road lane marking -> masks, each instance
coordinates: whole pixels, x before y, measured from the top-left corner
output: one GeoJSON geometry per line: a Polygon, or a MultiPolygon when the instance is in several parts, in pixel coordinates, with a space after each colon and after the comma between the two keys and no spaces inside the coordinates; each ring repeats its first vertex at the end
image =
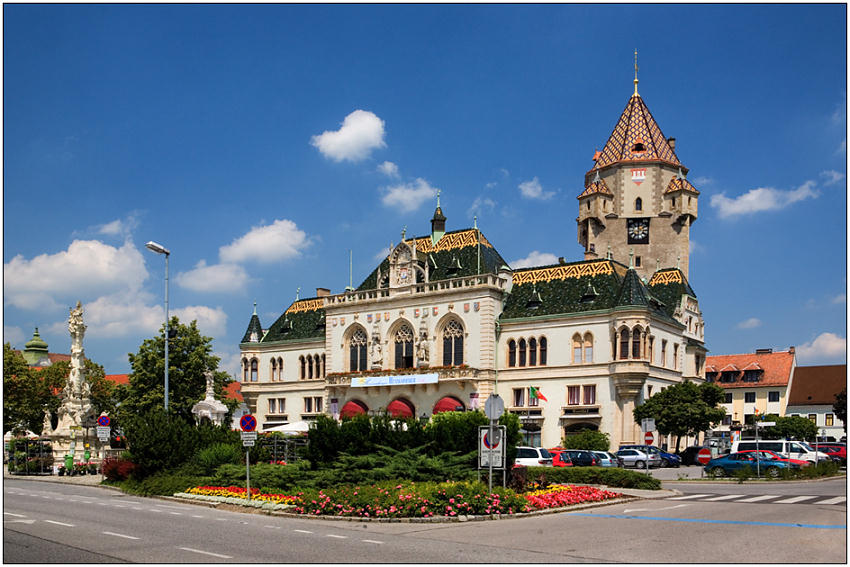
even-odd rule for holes
{"type": "Polygon", "coordinates": [[[37,521],[33,519],[22,519],[20,520],[10,520],[5,523],[20,523],[29,524],[29,525],[33,524],[37,521]]]}
{"type": "Polygon", "coordinates": [[[373,540],[367,539],[365,539],[360,541],[364,542],[378,544],[382,544],[385,542],[373,540]]]}
{"type": "Polygon", "coordinates": [[[7,512],[4,512],[4,515],[7,515],[15,517],[23,518],[27,517],[24,515],[7,512]]]}
{"type": "Polygon", "coordinates": [[[153,512],[160,513],[163,511],[161,510],[155,509],[151,508],[153,509],[149,509],[149,511],[153,512]]]}
{"type": "Polygon", "coordinates": [[[58,525],[69,527],[75,527],[75,525],[57,521],[49,520],[44,520],[45,522],[58,525]]]}
{"type": "Polygon", "coordinates": [[[567,515],[589,517],[601,519],[608,518],[632,520],[644,520],[693,523],[724,524],[755,526],[782,527],[791,527],[821,529],[837,529],[846,530],[848,526],[841,524],[809,524],[770,522],[748,521],[724,520],[717,520],[693,518],[682,518],[639,516],[632,516],[612,514],[599,514],[575,512],[567,515]]]}
{"type": "Polygon", "coordinates": [[[629,512],[646,511],[657,511],[664,510],[675,509],[688,506],[688,504],[679,504],[673,506],[658,508],[649,508],[631,509],[627,509],[623,510],[623,514],[628,514],[629,512]]]}
{"type": "Polygon", "coordinates": [[[693,494],[689,495],[669,498],[669,500],[681,500],[699,498],[707,496],[710,496],[710,494],[693,494]]]}
{"type": "Polygon", "coordinates": [[[779,498],[779,495],[761,495],[736,501],[742,503],[749,503],[756,502],[773,498],[779,498]]]}
{"type": "Polygon", "coordinates": [[[102,534],[125,538],[128,539],[136,540],[140,539],[140,538],[133,536],[106,531],[103,531],[102,534]]]}
{"type": "Polygon", "coordinates": [[[775,504],[785,504],[796,503],[805,500],[816,498],[818,496],[799,496],[773,502],[775,504]]]}
{"type": "Polygon", "coordinates": [[[326,537],[341,539],[347,539],[347,536],[344,536],[332,534],[326,534],[326,537]]]}
{"type": "Polygon", "coordinates": [[[230,559],[234,557],[226,555],[190,548],[184,547],[180,547],[177,549],[193,552],[225,559],[230,559]]]}
{"type": "Polygon", "coordinates": [[[192,515],[193,518],[204,518],[204,516],[200,515],[192,515]]]}
{"type": "Polygon", "coordinates": [[[746,495],[737,494],[734,494],[730,495],[724,495],[705,499],[705,501],[718,501],[731,499],[736,498],[738,498],[746,495]]]}
{"type": "Polygon", "coordinates": [[[182,515],[182,513],[180,512],[169,512],[169,514],[176,515],[182,515]]]}
{"type": "Polygon", "coordinates": [[[847,497],[843,496],[838,496],[840,497],[837,497],[822,501],[815,503],[818,504],[835,504],[843,502],[846,502],[847,497]]]}
{"type": "Polygon", "coordinates": [[[298,529],[294,529],[293,531],[299,533],[303,533],[310,534],[314,533],[311,531],[298,529]]]}
{"type": "Polygon", "coordinates": [[[280,529],[280,526],[269,525],[265,525],[262,527],[267,528],[276,529],[280,529]]]}

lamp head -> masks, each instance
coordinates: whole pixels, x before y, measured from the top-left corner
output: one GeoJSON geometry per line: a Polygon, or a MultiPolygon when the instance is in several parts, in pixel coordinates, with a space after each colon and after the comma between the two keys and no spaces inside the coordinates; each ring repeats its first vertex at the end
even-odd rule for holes
{"type": "Polygon", "coordinates": [[[170,251],[163,246],[153,241],[148,241],[145,245],[148,249],[156,253],[161,254],[165,254],[166,256],[170,255],[170,251]]]}

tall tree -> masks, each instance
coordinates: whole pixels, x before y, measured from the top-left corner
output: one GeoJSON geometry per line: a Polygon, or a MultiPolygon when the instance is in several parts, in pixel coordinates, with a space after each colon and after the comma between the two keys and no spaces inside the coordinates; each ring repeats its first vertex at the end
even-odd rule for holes
{"type": "MultiPolygon", "coordinates": [[[[110,415],[114,415],[116,407],[115,389],[116,385],[105,378],[105,372],[103,366],[85,358],[84,365],[85,380],[90,384],[90,398],[95,416],[105,412],[110,415]]],[[[64,386],[70,372],[70,361],[59,361],[40,371],[44,376],[49,378],[50,383],[54,385],[59,384],[58,390],[54,389],[56,399],[49,409],[55,411],[61,402],[61,390],[64,386]]]]}
{"type": "MultiPolygon", "coordinates": [[[[213,371],[216,396],[232,411],[238,402],[224,398],[224,388],[231,380],[227,373],[217,370],[220,359],[212,354],[211,337],[202,336],[195,321],[183,326],[175,315],[168,324],[172,335],[169,344],[169,411],[191,420],[191,407],[203,398],[206,388],[205,370],[213,371]]],[[[119,420],[123,420],[131,415],[139,415],[164,406],[164,373],[165,325],[156,337],[144,340],[137,353],[128,355],[132,371],[129,377],[129,384],[116,389],[120,404],[118,410],[119,420]]]]}
{"type": "Polygon", "coordinates": [[[4,382],[3,401],[3,433],[12,430],[29,430],[38,434],[42,433],[45,410],[56,410],[60,402],[55,393],[64,387],[64,379],[51,371],[49,367],[43,369],[31,368],[23,357],[21,353],[12,349],[9,343],[4,343],[3,378],[4,382]]]}
{"type": "Polygon", "coordinates": [[[835,396],[835,401],[833,407],[833,411],[836,417],[842,422],[845,433],[847,429],[846,418],[846,396],[847,390],[846,387],[835,396]]]}
{"type": "Polygon", "coordinates": [[[643,418],[653,418],[660,434],[665,435],[671,434],[676,436],[676,451],[679,450],[681,436],[691,436],[707,430],[721,421],[725,415],[725,410],[717,405],[723,400],[724,390],[715,384],[709,383],[696,384],[689,381],[681,383],[669,386],[651,397],[635,409],[634,414],[635,423],[640,423],[643,418]]]}

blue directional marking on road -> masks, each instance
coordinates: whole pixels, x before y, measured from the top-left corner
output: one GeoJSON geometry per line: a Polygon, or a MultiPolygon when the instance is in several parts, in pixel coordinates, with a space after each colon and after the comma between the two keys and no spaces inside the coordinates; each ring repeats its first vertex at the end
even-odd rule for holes
{"type": "Polygon", "coordinates": [[[744,521],[728,520],[718,520],[691,518],[682,518],[639,516],[615,514],[571,513],[569,515],[602,518],[628,519],[679,522],[716,524],[726,524],[756,526],[787,527],[809,528],[820,529],[847,529],[846,525],[836,524],[828,524],[824,525],[818,524],[787,523],[775,522],[744,521]]]}

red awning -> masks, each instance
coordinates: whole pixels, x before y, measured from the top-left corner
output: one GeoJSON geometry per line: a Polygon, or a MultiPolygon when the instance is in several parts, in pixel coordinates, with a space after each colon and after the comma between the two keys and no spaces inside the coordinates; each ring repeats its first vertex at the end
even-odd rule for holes
{"type": "Polygon", "coordinates": [[[342,408],[340,412],[340,417],[353,417],[353,416],[367,413],[367,407],[362,402],[356,401],[348,401],[342,408]]]}
{"type": "Polygon", "coordinates": [[[436,414],[444,412],[457,411],[457,407],[461,407],[463,411],[464,405],[462,402],[456,398],[448,396],[440,399],[434,406],[433,410],[433,414],[436,414]]]}
{"type": "Polygon", "coordinates": [[[404,400],[397,399],[388,404],[387,409],[388,413],[394,417],[408,418],[414,416],[413,408],[411,407],[409,403],[404,400]]]}

